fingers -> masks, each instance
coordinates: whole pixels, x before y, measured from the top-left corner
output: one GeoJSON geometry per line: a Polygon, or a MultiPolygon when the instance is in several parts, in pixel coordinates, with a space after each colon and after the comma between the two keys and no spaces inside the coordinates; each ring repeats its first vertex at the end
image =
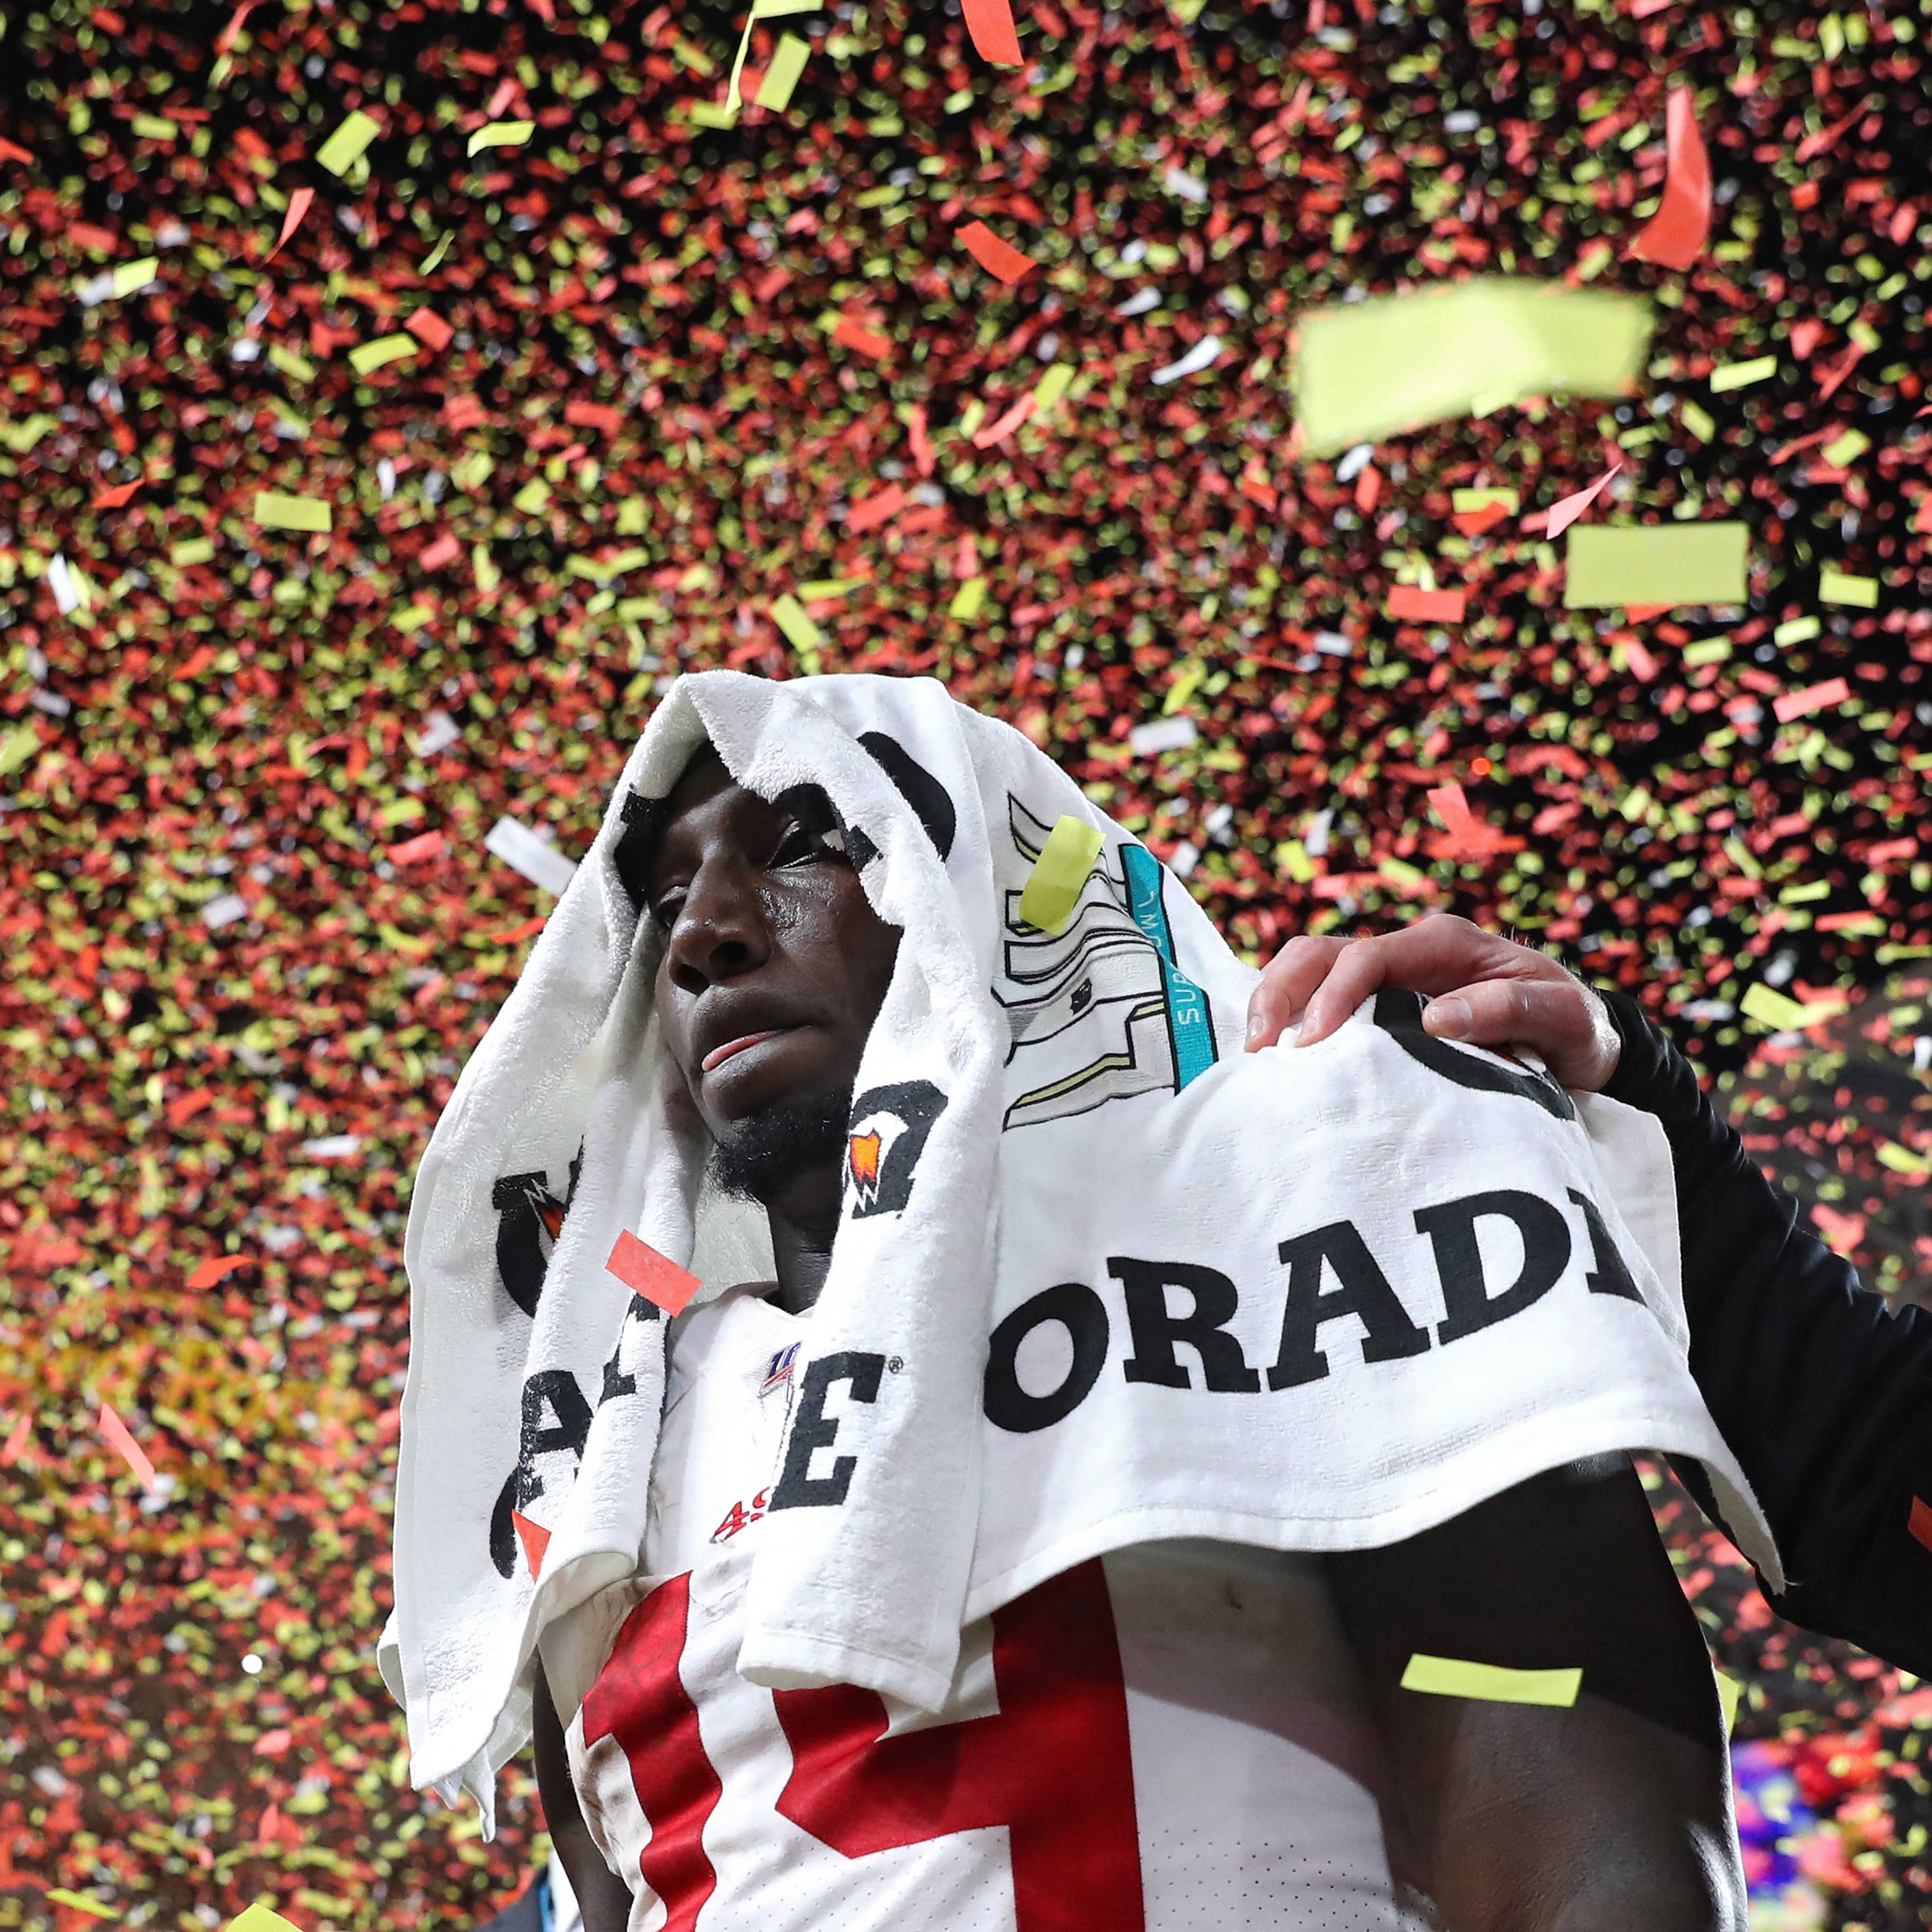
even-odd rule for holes
{"type": "Polygon", "coordinates": [[[1465,986],[1431,1001],[1424,1014],[1424,1027],[1435,1036],[1496,1048],[1514,1046],[1528,1048],[1541,1058],[1561,1084],[1580,1091],[1600,1091],[1615,1070],[1620,1043],[1600,999],[1567,974],[1509,980],[1492,980],[1465,986]]]}
{"type": "Polygon", "coordinates": [[[1304,935],[1292,939],[1265,969],[1249,1004],[1246,1046],[1250,1052],[1274,1044],[1286,1027],[1292,1024],[1348,942],[1334,938],[1304,935]]]}
{"type": "Polygon", "coordinates": [[[1309,1000],[1298,1043],[1311,1046],[1335,1031],[1365,1000],[1387,985],[1427,994],[1438,994],[1472,982],[1502,974],[1558,969],[1529,949],[1519,947],[1456,916],[1436,914],[1396,932],[1353,943],[1309,1000]]]}

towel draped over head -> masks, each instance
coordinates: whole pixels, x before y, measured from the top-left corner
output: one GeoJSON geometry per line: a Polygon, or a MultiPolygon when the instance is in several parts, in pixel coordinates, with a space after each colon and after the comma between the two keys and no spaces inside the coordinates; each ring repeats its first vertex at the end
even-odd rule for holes
{"type": "Polygon", "coordinates": [[[458,1086],[420,1166],[406,1239],[413,1332],[396,1503],[395,1606],[380,1657],[407,1713],[415,1783],[470,1790],[492,1820],[495,1772],[528,1736],[531,1657],[542,1628],[638,1565],[672,1324],[606,1266],[626,1232],[700,1279],[699,1300],[771,1273],[763,1213],[719,1195],[651,1004],[662,939],[628,892],[692,754],[708,740],[737,782],[843,843],[875,911],[903,937],[856,1080],[840,1229],[797,1372],[798,1396],[749,1585],[740,1671],[771,1686],[850,1682],[937,1710],[951,1683],[962,1626],[1085,1558],[1153,1538],[1194,1535],[1312,1551],[1370,1546],[1421,1532],[1545,1468],[1604,1451],[1644,1448],[1700,1458],[1736,1535],[1778,1583],[1763,1520],[1686,1370],[1669,1155],[1654,1124],[1598,1096],[1574,1100],[1537,1072],[1425,1035],[1414,1000],[1387,994],[1316,1048],[1244,1054],[1239,1038],[1253,977],[1166,870],[1018,731],[956,704],[938,682],[846,675],[772,682],[720,670],[679,680],[629,758],[602,829],[458,1086]],[[1055,825],[1072,818],[1100,850],[1065,929],[1048,933],[1021,917],[1020,896],[1055,825]]]}

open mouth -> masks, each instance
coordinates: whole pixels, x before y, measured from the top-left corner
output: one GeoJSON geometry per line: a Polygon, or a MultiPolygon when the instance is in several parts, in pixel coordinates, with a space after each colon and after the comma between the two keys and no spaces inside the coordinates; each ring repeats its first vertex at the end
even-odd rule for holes
{"type": "Polygon", "coordinates": [[[752,1033],[724,1042],[706,1053],[700,1064],[702,1072],[709,1074],[734,1057],[795,1029],[782,1026],[752,1033]]]}

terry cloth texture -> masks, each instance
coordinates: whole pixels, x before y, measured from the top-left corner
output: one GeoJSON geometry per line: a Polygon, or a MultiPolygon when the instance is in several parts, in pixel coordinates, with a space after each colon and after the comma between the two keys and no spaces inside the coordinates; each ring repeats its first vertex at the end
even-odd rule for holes
{"type": "Polygon", "coordinates": [[[762,1214],[716,1195],[650,1001],[662,940],[621,884],[694,750],[708,739],[738,781],[844,844],[875,910],[904,935],[856,1082],[843,1219],[799,1378],[786,1454],[749,1586],[740,1672],[773,1688],[850,1682],[934,1711],[946,1696],[963,1626],[1084,1558],[1151,1539],[1196,1536],[1305,1551],[1371,1546],[1422,1531],[1545,1468],[1594,1454],[1646,1448],[1700,1460],[1735,1532],[1775,1582],[1778,1562],[1758,1510],[1687,1372],[1668,1152],[1654,1124],[1600,1098],[1576,1103],[1538,1074],[1424,1034],[1413,999],[1387,995],[1317,1048],[1238,1050],[1253,975],[1166,870],[1019,733],[956,704],[938,682],[847,675],[777,682],[716,671],[680,680],[629,759],[603,827],[459,1084],[418,1171],[406,1246],[413,1325],[396,1510],[396,1610],[381,1649],[386,1677],[406,1706],[415,1782],[471,1790],[490,1819],[495,1772],[526,1737],[533,1644],[546,1623],[637,1566],[663,1394],[668,1323],[605,1267],[624,1231],[701,1278],[700,1300],[770,1271],[762,1214]],[[1024,923],[1018,903],[1036,856],[1064,814],[1098,830],[1104,846],[1066,929],[1051,936],[1024,923]],[[537,1579],[512,1512],[548,1533],[537,1579]]]}

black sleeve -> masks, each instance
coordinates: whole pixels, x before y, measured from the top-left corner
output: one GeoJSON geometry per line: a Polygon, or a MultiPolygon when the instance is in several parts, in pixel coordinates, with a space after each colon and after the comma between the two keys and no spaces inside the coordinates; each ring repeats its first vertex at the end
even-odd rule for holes
{"type": "MultiPolygon", "coordinates": [[[[1690,1066],[1632,999],[1607,989],[1603,994],[1623,1045],[1607,1094],[1659,1119],[1673,1151],[1693,1375],[1769,1519],[1786,1570],[1788,1589],[1772,1600],[1782,1615],[1819,1634],[1846,1639],[1918,1676],[1932,1676],[1932,1314],[1909,1306],[1895,1311],[1797,1218],[1796,1205],[1748,1158],[1736,1132],[1716,1114],[1690,1066]]],[[[1712,1503],[1700,1470],[1687,1472],[1708,1510],[1712,1503]]]]}

